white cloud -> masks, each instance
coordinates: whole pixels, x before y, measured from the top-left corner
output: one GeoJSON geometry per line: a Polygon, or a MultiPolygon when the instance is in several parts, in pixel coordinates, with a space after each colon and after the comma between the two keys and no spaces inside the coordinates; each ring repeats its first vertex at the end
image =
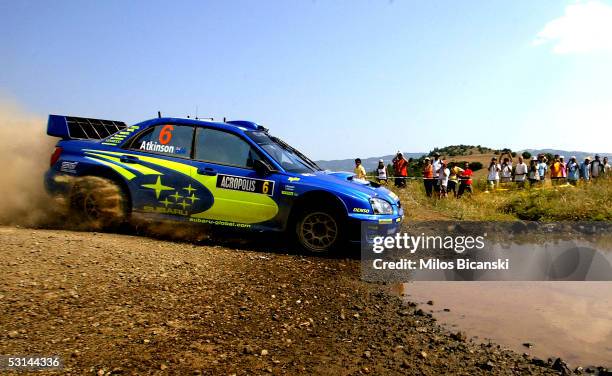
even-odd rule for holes
{"type": "Polygon", "coordinates": [[[533,43],[535,45],[548,44],[553,43],[553,52],[558,54],[581,53],[600,51],[612,51],[612,6],[596,1],[587,1],[566,6],[564,15],[548,22],[544,27],[537,35],[533,43]]]}

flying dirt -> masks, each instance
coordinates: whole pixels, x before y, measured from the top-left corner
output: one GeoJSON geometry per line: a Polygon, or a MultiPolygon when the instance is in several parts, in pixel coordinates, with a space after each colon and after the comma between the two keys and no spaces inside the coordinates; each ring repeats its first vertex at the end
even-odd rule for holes
{"type": "Polygon", "coordinates": [[[52,152],[56,139],[49,137],[45,134],[46,124],[46,119],[40,116],[29,113],[22,108],[15,102],[5,98],[0,98],[0,161],[3,167],[3,176],[0,188],[0,224],[35,226],[54,221],[58,205],[48,197],[44,190],[42,175],[48,167],[49,157],[52,152]]]}

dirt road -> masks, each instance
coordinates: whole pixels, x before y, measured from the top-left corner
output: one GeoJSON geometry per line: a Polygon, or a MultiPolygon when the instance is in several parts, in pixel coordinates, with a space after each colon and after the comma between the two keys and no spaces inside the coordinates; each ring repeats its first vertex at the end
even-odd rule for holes
{"type": "Polygon", "coordinates": [[[357,374],[419,374],[434,375],[451,372],[461,374],[553,374],[550,366],[493,345],[479,345],[465,340],[463,335],[446,332],[426,313],[412,305],[402,305],[399,299],[387,293],[388,286],[370,285],[359,280],[359,261],[319,258],[169,241],[125,235],[0,227],[0,355],[59,354],[66,364],[63,373],[78,374],[357,374]]]}

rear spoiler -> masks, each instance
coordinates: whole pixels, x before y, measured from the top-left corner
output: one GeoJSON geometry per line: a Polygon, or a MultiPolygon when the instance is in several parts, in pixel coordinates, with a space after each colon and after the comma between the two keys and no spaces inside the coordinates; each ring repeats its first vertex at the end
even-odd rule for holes
{"type": "Polygon", "coordinates": [[[48,135],[65,139],[87,139],[98,140],[106,138],[113,134],[125,129],[127,126],[124,122],[116,121],[56,115],[49,115],[47,130],[48,135]]]}

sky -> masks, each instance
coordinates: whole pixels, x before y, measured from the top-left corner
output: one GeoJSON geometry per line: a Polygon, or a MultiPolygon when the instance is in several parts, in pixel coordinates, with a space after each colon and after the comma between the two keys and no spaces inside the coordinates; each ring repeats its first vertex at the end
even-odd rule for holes
{"type": "Polygon", "coordinates": [[[159,109],[166,116],[194,116],[254,120],[316,160],[389,155],[396,151],[421,152],[452,144],[468,144],[516,150],[535,148],[612,152],[612,1],[499,1],[374,1],[136,1],[0,1],[0,96],[16,101],[28,111],[45,116],[51,113],[137,122],[154,117],[159,109]]]}

